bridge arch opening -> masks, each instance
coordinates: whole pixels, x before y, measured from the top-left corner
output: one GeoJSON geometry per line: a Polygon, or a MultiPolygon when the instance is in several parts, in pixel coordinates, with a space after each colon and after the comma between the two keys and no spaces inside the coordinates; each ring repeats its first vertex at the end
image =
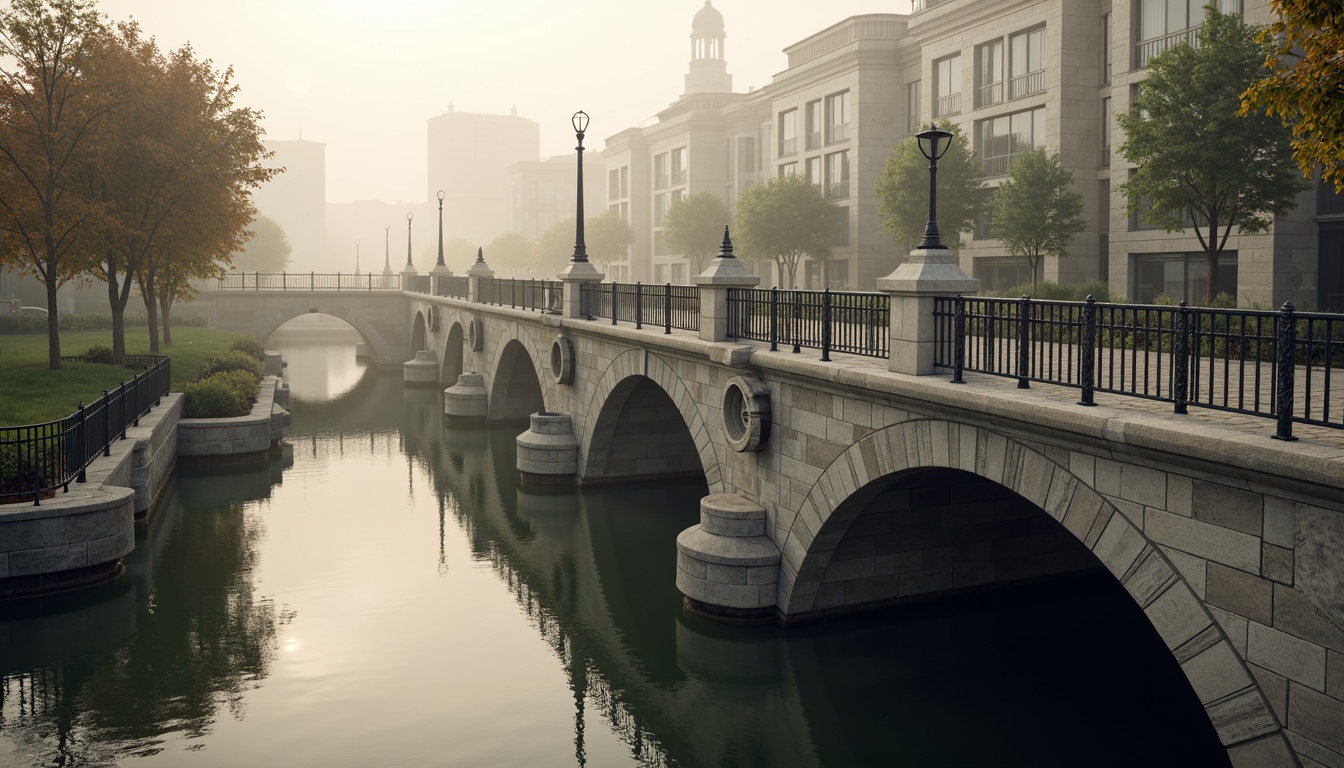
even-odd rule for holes
{"type": "Polygon", "coordinates": [[[417,312],[413,322],[410,352],[413,357],[416,352],[427,349],[428,330],[426,320],[423,312],[417,312]]]}
{"type": "Polygon", "coordinates": [[[642,480],[694,477],[704,479],[705,473],[697,444],[679,408],[665,390],[651,378],[634,374],[625,378],[615,385],[601,405],[591,436],[582,479],[585,484],[642,480]]]}
{"type": "Polygon", "coordinates": [[[372,349],[367,338],[354,326],[342,318],[322,313],[305,313],[293,317],[275,327],[262,341],[269,347],[284,347],[287,366],[285,376],[295,397],[306,400],[344,397],[364,379],[367,367],[366,359],[372,356],[372,349]]]}
{"type": "Polygon", "coordinates": [[[531,414],[545,410],[544,396],[534,361],[522,343],[516,339],[511,339],[501,350],[491,383],[487,407],[487,421],[494,423],[514,423],[526,425],[531,414]]]}
{"type": "Polygon", "coordinates": [[[440,358],[440,383],[449,386],[455,385],[459,377],[463,373],[464,357],[464,331],[461,322],[453,322],[446,336],[443,353],[440,358]]]}

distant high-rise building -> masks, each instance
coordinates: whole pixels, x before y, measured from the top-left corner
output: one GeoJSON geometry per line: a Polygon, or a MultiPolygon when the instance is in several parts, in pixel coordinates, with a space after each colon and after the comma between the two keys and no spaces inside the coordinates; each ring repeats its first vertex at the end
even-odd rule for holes
{"type": "Polygon", "coordinates": [[[325,178],[325,144],[301,139],[288,141],[276,140],[264,142],[266,148],[275,154],[263,164],[271,168],[286,169],[252,193],[259,214],[275,219],[284,230],[292,249],[288,270],[293,271],[334,271],[335,267],[327,257],[325,246],[326,197],[325,178]]]}
{"type": "Polygon", "coordinates": [[[513,229],[512,192],[508,168],[515,163],[540,161],[540,127],[538,123],[518,116],[515,109],[509,116],[455,112],[450,104],[448,112],[428,120],[428,159],[427,200],[435,200],[438,189],[444,190],[445,234],[484,243],[513,229]]]}

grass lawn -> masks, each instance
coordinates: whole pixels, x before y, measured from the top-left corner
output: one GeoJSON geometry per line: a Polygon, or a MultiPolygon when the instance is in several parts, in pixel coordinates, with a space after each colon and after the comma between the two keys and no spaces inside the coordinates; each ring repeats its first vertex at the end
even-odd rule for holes
{"type": "MultiPolygon", "coordinates": [[[[114,366],[63,361],[61,371],[48,369],[48,340],[45,333],[33,334],[0,335],[0,427],[37,423],[62,417],[74,411],[78,402],[88,403],[100,396],[103,389],[110,389],[133,377],[137,371],[114,366]]],[[[171,347],[161,345],[161,352],[172,357],[173,390],[178,391],[195,377],[203,360],[211,354],[227,349],[239,335],[207,328],[184,327],[173,329],[174,343],[171,347]]],[[[62,355],[77,355],[94,345],[111,345],[111,331],[65,331],[60,334],[62,355]]],[[[147,332],[142,329],[127,329],[127,354],[148,354],[147,332]]]]}

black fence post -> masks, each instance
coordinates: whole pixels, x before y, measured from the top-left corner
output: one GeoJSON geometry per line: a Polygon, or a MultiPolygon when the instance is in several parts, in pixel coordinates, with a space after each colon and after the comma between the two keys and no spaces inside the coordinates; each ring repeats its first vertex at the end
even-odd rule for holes
{"type": "Polygon", "coordinates": [[[637,330],[642,328],[642,283],[637,281],[635,285],[635,326],[637,330]]]}
{"type": "Polygon", "coordinates": [[[617,289],[618,283],[614,281],[611,285],[611,305],[610,309],[611,315],[611,323],[613,326],[617,325],[617,310],[618,296],[617,289]]]}
{"type": "Polygon", "coordinates": [[[790,330],[790,334],[793,344],[792,354],[798,354],[801,352],[801,348],[800,341],[798,337],[802,314],[800,301],[797,292],[791,290],[792,298],[792,318],[790,330]]]}
{"type": "Polygon", "coordinates": [[[822,352],[821,361],[826,362],[830,362],[831,328],[831,295],[829,287],[825,287],[822,295],[821,332],[821,340],[822,352]]]}
{"type": "Polygon", "coordinates": [[[103,435],[104,440],[103,453],[104,456],[110,456],[111,431],[110,414],[110,405],[109,390],[102,390],[102,397],[103,405],[102,409],[104,430],[103,435]]]}
{"type": "Polygon", "coordinates": [[[88,461],[86,417],[86,407],[81,400],[77,405],[77,418],[75,428],[75,434],[79,467],[77,483],[86,483],[86,465],[88,461]]]}
{"type": "Polygon", "coordinates": [[[1186,302],[1182,301],[1178,306],[1175,338],[1173,346],[1173,386],[1174,414],[1188,414],[1190,346],[1190,310],[1186,302]]]}
{"type": "Polygon", "coordinates": [[[1017,388],[1022,389],[1029,388],[1030,364],[1030,329],[1029,324],[1032,308],[1030,296],[1024,296],[1019,300],[1018,321],[1017,358],[1017,388]]]}
{"type": "Polygon", "coordinates": [[[964,296],[959,294],[955,300],[953,336],[953,359],[954,371],[951,383],[960,384],[965,383],[963,376],[965,361],[966,320],[966,301],[964,296]]]}
{"type": "Polygon", "coordinates": [[[1079,361],[1079,379],[1082,391],[1082,395],[1078,404],[1084,406],[1095,406],[1094,398],[1095,378],[1096,318],[1096,302],[1094,296],[1088,294],[1083,310],[1083,325],[1079,361]]]}
{"type": "Polygon", "coordinates": [[[139,419],[142,408],[141,401],[141,374],[136,374],[133,378],[132,383],[132,387],[135,402],[133,420],[133,426],[139,427],[139,419]]]}
{"type": "Polygon", "coordinates": [[[119,409],[120,416],[119,421],[119,435],[121,440],[126,439],[126,431],[128,423],[126,412],[126,383],[123,381],[119,383],[118,393],[119,409]]]}
{"type": "MultiPolygon", "coordinates": [[[[315,273],[310,270],[310,291],[315,291],[315,273]]],[[[339,277],[338,280],[338,285],[337,287],[339,291],[339,277]]]]}
{"type": "Polygon", "coordinates": [[[1283,305],[1278,319],[1277,340],[1278,347],[1276,381],[1277,392],[1276,401],[1277,430],[1272,438],[1287,441],[1298,440],[1292,433],[1294,402],[1296,333],[1293,302],[1287,300],[1283,305]]]}
{"type": "Polygon", "coordinates": [[[770,294],[769,335],[770,347],[770,351],[778,351],[778,287],[771,287],[770,294]]]}
{"type": "Polygon", "coordinates": [[[672,325],[672,287],[670,282],[665,284],[664,293],[664,334],[670,334],[672,325]]]}

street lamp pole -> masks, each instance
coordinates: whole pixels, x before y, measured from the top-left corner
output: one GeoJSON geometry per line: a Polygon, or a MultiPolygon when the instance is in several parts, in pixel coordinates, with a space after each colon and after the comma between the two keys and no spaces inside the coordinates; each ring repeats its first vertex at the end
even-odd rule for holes
{"type": "Polygon", "coordinates": [[[360,240],[356,238],[355,242],[356,246],[356,263],[354,272],[357,276],[360,271],[360,240]]]}
{"type": "Polygon", "coordinates": [[[442,268],[446,269],[444,250],[443,231],[443,203],[446,196],[444,190],[440,189],[437,193],[438,205],[438,249],[436,269],[442,268]]]}
{"type": "Polygon", "coordinates": [[[390,224],[385,224],[385,264],[383,272],[386,276],[392,274],[390,267],[390,224]]]}
{"type": "Polygon", "coordinates": [[[408,229],[407,252],[407,261],[405,271],[414,271],[414,267],[412,257],[412,225],[413,213],[409,211],[406,215],[408,229]]]}
{"type": "Polygon", "coordinates": [[[584,196],[583,173],[583,140],[589,121],[589,117],[584,111],[577,111],[572,118],[572,124],[578,140],[577,153],[577,192],[576,215],[576,239],[574,252],[572,258],[572,263],[588,263],[584,233],[584,196]]]}
{"type": "Polygon", "coordinates": [[[919,249],[945,250],[946,246],[942,243],[936,215],[936,185],[937,163],[946,153],[950,147],[952,136],[950,132],[931,124],[929,128],[915,135],[920,151],[930,162],[930,190],[928,219],[922,242],[918,245],[919,249]]]}

